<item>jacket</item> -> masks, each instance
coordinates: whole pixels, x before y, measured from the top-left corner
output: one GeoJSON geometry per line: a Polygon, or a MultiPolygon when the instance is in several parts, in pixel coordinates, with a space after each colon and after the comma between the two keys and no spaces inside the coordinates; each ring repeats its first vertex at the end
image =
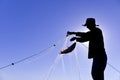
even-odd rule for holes
{"type": "Polygon", "coordinates": [[[104,43],[102,31],[98,28],[96,28],[92,30],[87,32],[79,32],[75,35],[80,37],[76,40],[79,42],[84,42],[89,41],[89,45],[88,56],[89,59],[92,58],[105,56],[106,54],[104,46],[104,43]]]}

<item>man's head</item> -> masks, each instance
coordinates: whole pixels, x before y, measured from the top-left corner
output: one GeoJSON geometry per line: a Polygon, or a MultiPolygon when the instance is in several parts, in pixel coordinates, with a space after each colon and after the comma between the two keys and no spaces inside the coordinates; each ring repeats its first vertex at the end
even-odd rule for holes
{"type": "Polygon", "coordinates": [[[92,29],[96,27],[96,26],[100,26],[98,25],[96,25],[95,18],[88,18],[87,17],[86,22],[83,26],[87,26],[87,28],[91,30],[92,29]]]}

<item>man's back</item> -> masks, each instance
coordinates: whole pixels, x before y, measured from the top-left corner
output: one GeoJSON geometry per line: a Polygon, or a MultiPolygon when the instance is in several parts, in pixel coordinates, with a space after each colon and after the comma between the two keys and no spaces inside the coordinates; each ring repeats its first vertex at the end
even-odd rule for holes
{"type": "Polygon", "coordinates": [[[104,43],[102,32],[99,28],[95,28],[95,29],[88,32],[89,36],[89,53],[88,51],[89,55],[88,53],[88,58],[91,58],[103,56],[105,54],[104,43]]]}

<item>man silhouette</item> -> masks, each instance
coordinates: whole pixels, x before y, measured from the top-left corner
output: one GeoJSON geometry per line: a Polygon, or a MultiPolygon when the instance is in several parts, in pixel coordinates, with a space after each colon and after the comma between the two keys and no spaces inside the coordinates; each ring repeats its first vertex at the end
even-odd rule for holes
{"type": "Polygon", "coordinates": [[[77,36],[72,38],[71,37],[71,41],[77,40],[75,41],[80,42],[84,42],[89,41],[89,45],[88,56],[89,59],[93,59],[92,67],[92,71],[91,72],[93,80],[104,80],[104,71],[106,67],[107,59],[107,57],[104,46],[104,42],[102,32],[98,27],[95,27],[100,25],[96,25],[95,20],[94,18],[87,18],[86,23],[82,26],[86,26],[90,31],[86,32],[67,32],[68,36],[69,35],[75,34],[77,36]]]}

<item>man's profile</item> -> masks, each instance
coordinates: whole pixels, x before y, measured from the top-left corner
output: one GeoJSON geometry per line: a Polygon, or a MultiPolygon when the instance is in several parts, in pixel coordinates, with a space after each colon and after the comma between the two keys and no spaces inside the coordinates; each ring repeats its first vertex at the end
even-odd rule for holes
{"type": "Polygon", "coordinates": [[[104,42],[103,37],[102,30],[97,27],[98,26],[100,25],[96,25],[95,18],[87,18],[86,22],[83,26],[87,27],[90,31],[86,32],[67,32],[68,35],[72,35],[73,34],[77,36],[72,38],[71,37],[71,41],[77,40],[75,41],[80,42],[84,42],[89,41],[88,56],[89,59],[93,59],[92,68],[91,72],[93,80],[104,80],[104,71],[106,67],[107,61],[107,57],[104,46],[104,42]]]}

